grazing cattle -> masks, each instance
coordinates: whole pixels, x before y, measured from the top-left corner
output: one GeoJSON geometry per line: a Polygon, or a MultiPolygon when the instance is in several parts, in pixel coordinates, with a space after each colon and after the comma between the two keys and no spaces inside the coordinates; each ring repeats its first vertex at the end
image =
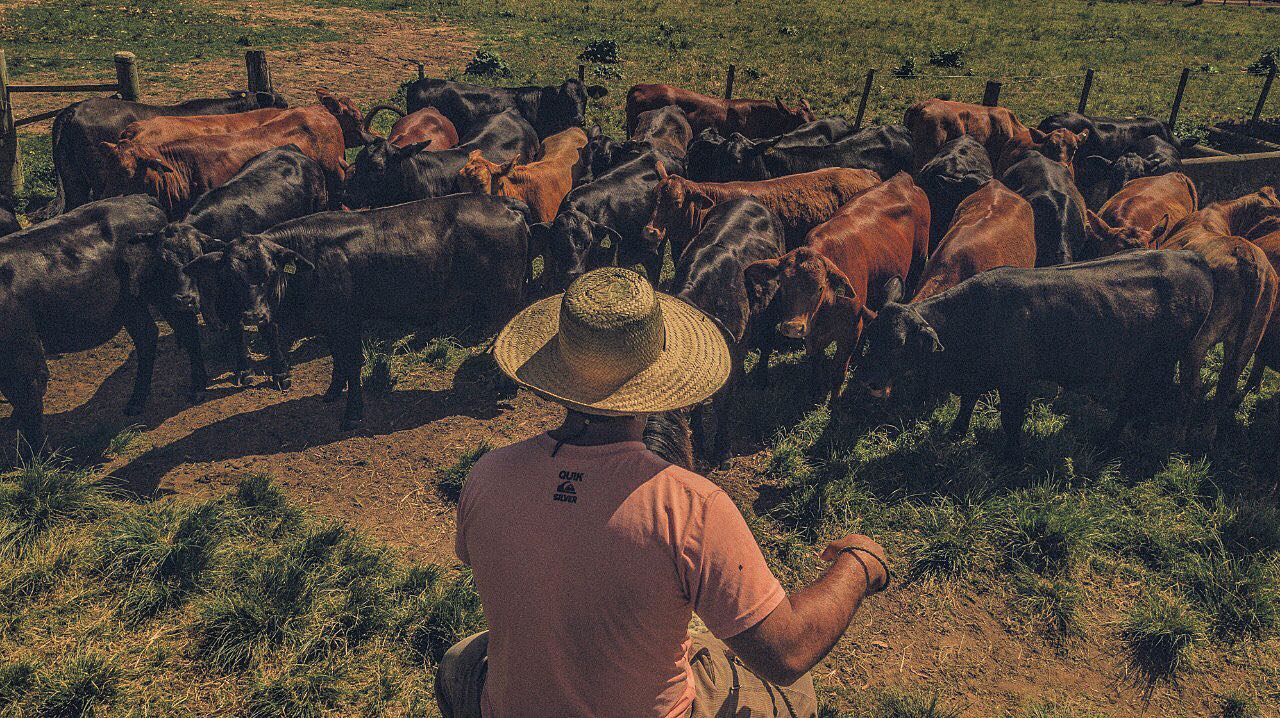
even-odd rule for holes
{"type": "Polygon", "coordinates": [[[758,377],[765,378],[774,335],[772,328],[757,326],[762,307],[752,307],[743,276],[746,267],[756,261],[775,258],[784,253],[783,228],[769,208],[752,197],[738,197],[721,202],[708,211],[700,231],[677,261],[672,293],[713,317],[726,334],[733,357],[731,378],[710,402],[715,425],[712,441],[707,441],[702,407],[695,408],[693,419],[694,444],[700,454],[718,462],[726,456],[729,449],[729,406],[743,374],[745,355],[752,347],[760,347],[762,357],[758,377]]]}
{"type": "Polygon", "coordinates": [[[119,138],[154,145],[175,140],[208,135],[236,133],[251,129],[277,118],[288,110],[280,108],[266,108],[233,114],[150,118],[131,123],[120,133],[119,138]]]}
{"type": "Polygon", "coordinates": [[[429,143],[431,149],[437,151],[452,148],[459,143],[459,134],[453,123],[438,110],[433,107],[428,107],[406,114],[391,105],[377,105],[366,114],[363,126],[368,133],[376,113],[385,110],[401,115],[393,125],[386,139],[392,146],[403,147],[420,143],[429,143]]]}
{"type": "Polygon", "coordinates": [[[541,139],[571,127],[582,127],[585,123],[585,110],[588,99],[599,99],[608,94],[603,86],[588,85],[576,79],[569,79],[557,86],[528,86],[505,88],[427,78],[415,81],[406,88],[406,103],[409,114],[428,107],[434,107],[453,123],[461,136],[474,135],[483,118],[509,110],[517,111],[534,129],[541,139]]]}
{"type": "Polygon", "coordinates": [[[1002,178],[1003,183],[1030,203],[1035,214],[1035,226],[1037,246],[1037,266],[1050,266],[1097,257],[1098,249],[1089,245],[1085,227],[1085,203],[1067,169],[1039,153],[1032,153],[1011,167],[1002,178]]]}
{"type": "Polygon", "coordinates": [[[770,146],[773,140],[754,142],[736,134],[722,145],[717,158],[717,169],[710,175],[718,181],[763,180],[834,167],[869,169],[886,179],[910,168],[912,152],[909,133],[904,126],[884,126],[867,128],[833,143],[824,145],[795,145],[785,148],[770,146]]]}
{"type": "Polygon", "coordinates": [[[678,259],[689,241],[700,232],[711,211],[718,203],[737,197],[752,197],[770,210],[780,220],[788,249],[799,247],[812,229],[832,218],[841,207],[859,193],[881,182],[879,176],[873,171],[835,168],[755,182],[700,183],[667,173],[661,166],[658,171],[662,180],[656,187],[654,211],[643,231],[643,236],[655,253],[664,242],[670,242],[673,257],[678,259]]]}
{"type": "Polygon", "coordinates": [[[629,142],[640,150],[658,150],[682,159],[686,157],[688,147],[693,135],[691,127],[683,110],[676,106],[665,106],[660,108],[641,113],[637,119],[636,129],[632,132],[629,142]]]}
{"type": "Polygon", "coordinates": [[[575,177],[587,172],[581,165],[581,151],[588,141],[584,130],[574,127],[548,137],[543,143],[543,158],[529,164],[517,164],[519,157],[500,165],[485,159],[481,150],[471,151],[468,162],[460,171],[462,178],[462,187],[465,191],[509,197],[522,201],[530,207],[536,222],[550,222],[555,216],[565,196],[574,187],[575,177]]]}
{"type": "Polygon", "coordinates": [[[133,390],[125,410],[126,414],[141,414],[149,397],[158,333],[147,304],[154,303],[190,356],[193,400],[206,386],[195,313],[182,310],[167,298],[176,288],[160,278],[181,272],[181,264],[192,257],[182,247],[160,246],[134,240],[156,234],[166,223],[165,215],[154,199],[137,195],[96,201],[12,235],[0,242],[0,347],[0,391],[13,407],[12,421],[30,449],[40,451],[44,445],[43,400],[48,381],[47,355],[82,351],[104,344],[125,327],[134,341],[138,365],[133,390]]]}
{"type": "Polygon", "coordinates": [[[929,198],[931,209],[931,252],[951,225],[957,206],[964,200],[992,179],[994,175],[991,161],[984,147],[971,136],[963,135],[945,143],[934,157],[926,163],[916,175],[916,182],[929,198]]]}
{"type": "Polygon", "coordinates": [[[951,429],[952,436],[966,435],[977,396],[997,388],[1007,456],[1020,455],[1022,427],[1032,388],[1045,380],[1067,387],[1120,386],[1117,415],[1108,436],[1118,439],[1132,419],[1144,416],[1143,391],[1157,388],[1181,363],[1182,409],[1177,434],[1184,437],[1194,403],[1200,401],[1200,367],[1210,343],[1202,333],[1213,301],[1214,287],[1209,267],[1197,253],[1141,251],[1053,268],[997,268],[970,278],[949,291],[915,303],[899,304],[900,291],[886,302],[866,331],[866,352],[853,378],[875,395],[887,396],[897,378],[910,371],[924,371],[966,400],[951,429]]]}
{"type": "MultiPolygon", "coordinates": [[[[1245,392],[1259,390],[1267,367],[1280,372],[1280,306],[1272,314],[1257,351],[1254,366],[1246,383],[1245,392]]],[[[1269,232],[1250,238],[1251,243],[1258,247],[1268,258],[1274,271],[1280,274],[1280,215],[1278,215],[1269,232]]]]}
{"type": "Polygon", "coordinates": [[[912,302],[922,301],[947,290],[968,278],[987,270],[1002,266],[1031,268],[1036,264],[1036,248],[1033,212],[1028,202],[996,180],[990,180],[977,191],[961,202],[955,212],[954,220],[935,250],[931,251],[912,302]]]}
{"type": "Polygon", "coordinates": [[[1087,140],[1088,131],[1078,134],[1065,129],[1058,129],[1046,134],[1032,128],[1027,136],[1016,138],[1006,144],[996,164],[995,176],[1000,177],[1013,165],[1032,153],[1038,153],[1063,166],[1074,180],[1075,176],[1075,162],[1080,145],[1087,140]]]}
{"type": "Polygon", "coordinates": [[[97,148],[100,142],[115,142],[130,123],[150,118],[241,113],[266,108],[284,108],[289,106],[281,95],[265,92],[233,92],[229,98],[193,99],[174,105],[153,105],[105,97],[90,98],[73,104],[58,113],[53,123],[52,136],[52,155],[58,183],[56,197],[40,214],[45,217],[69,210],[102,196],[100,158],[97,148]]]}
{"type": "Polygon", "coordinates": [[[1187,216],[1172,226],[1158,243],[1158,248],[1166,250],[1190,250],[1202,255],[1211,268],[1214,284],[1212,309],[1206,329],[1211,345],[1223,342],[1223,357],[1210,420],[1204,424],[1204,443],[1211,444],[1217,431],[1231,420],[1243,396],[1238,384],[1239,377],[1258,348],[1274,309],[1280,282],[1265,252],[1234,232],[1238,229],[1253,225],[1252,217],[1263,215],[1265,198],[1259,194],[1225,203],[1217,203],[1187,216]]]}
{"type": "MultiPolygon", "coordinates": [[[[725,181],[734,179],[719,171],[721,165],[736,167],[745,163],[746,157],[728,157],[725,153],[730,149],[739,153],[749,151],[755,142],[741,136],[730,148],[726,148],[727,139],[714,129],[709,128],[699,133],[689,146],[687,157],[689,176],[700,181],[725,181]]],[[[828,117],[809,122],[792,131],[776,137],[758,141],[773,149],[785,149],[798,146],[822,146],[844,139],[853,133],[853,128],[843,117],[828,117]]]]}
{"type": "Polygon", "coordinates": [[[776,136],[795,129],[815,118],[806,100],[801,100],[800,105],[792,109],[779,99],[773,101],[753,99],[722,99],[663,84],[639,84],[631,87],[627,94],[625,127],[629,136],[634,134],[641,113],[671,105],[677,106],[684,111],[695,135],[710,127],[725,135],[740,133],[749,138],[763,138],[776,136]]]}
{"type": "Polygon", "coordinates": [[[991,107],[938,99],[929,99],[911,106],[905,113],[905,124],[910,129],[914,154],[914,171],[918,172],[929,160],[933,158],[945,143],[962,135],[970,135],[984,146],[993,164],[1001,157],[1006,145],[1012,141],[1028,141],[1031,132],[1010,109],[999,107],[991,107]]]}
{"type": "Polygon", "coordinates": [[[399,148],[382,139],[375,139],[358,154],[347,180],[346,202],[349,207],[384,206],[461,192],[461,169],[468,162],[473,151],[479,151],[490,160],[501,163],[520,157],[535,159],[541,156],[541,144],[533,127],[516,110],[506,110],[483,119],[461,144],[447,150],[435,151],[420,143],[399,148]]]}
{"type": "Polygon", "coordinates": [[[1097,214],[1087,210],[1087,227],[1092,243],[1098,247],[1101,254],[1108,255],[1127,250],[1153,248],[1170,225],[1198,210],[1198,193],[1192,180],[1184,174],[1175,173],[1160,176],[1139,178],[1126,183],[1123,188],[1106,202],[1097,214]]]}
{"type": "MultiPolygon", "coordinates": [[[[1097,116],[1090,117],[1076,112],[1066,112],[1049,116],[1039,124],[1038,129],[1046,133],[1059,129],[1066,129],[1078,134],[1088,132],[1087,137],[1080,149],[1080,156],[1098,155],[1114,160],[1128,151],[1140,141],[1147,137],[1155,137],[1171,144],[1177,144],[1167,124],[1153,117],[1133,117],[1121,118],[1097,116]]],[[[1183,147],[1193,146],[1194,142],[1182,143],[1183,147]]]]}
{"type": "Polygon", "coordinates": [[[661,247],[656,251],[643,239],[642,228],[652,215],[655,201],[654,189],[661,179],[658,166],[676,173],[684,169],[681,160],[653,150],[622,164],[590,182],[574,189],[565,198],[553,222],[535,224],[530,229],[531,256],[544,257],[543,282],[547,289],[562,289],[583,273],[613,261],[625,266],[642,263],[651,282],[657,283],[662,265],[661,247]]]}
{"type": "Polygon", "coordinates": [[[1150,136],[1140,140],[1129,150],[1114,160],[1098,155],[1087,156],[1081,168],[1081,186],[1090,186],[1104,183],[1108,197],[1117,193],[1126,183],[1138,178],[1156,176],[1181,171],[1182,165],[1179,149],[1160,137],[1150,136]]]}
{"type": "Polygon", "coordinates": [[[364,416],[360,375],[363,362],[361,328],[367,320],[403,320],[425,325],[447,324],[482,329],[499,327],[523,305],[527,269],[527,207],[511,199],[476,195],[455,195],[371,210],[321,213],[283,223],[262,234],[245,235],[191,262],[184,270],[193,276],[211,278],[221,287],[218,296],[243,323],[260,326],[270,346],[273,373],[279,385],[288,386],[289,365],[280,338],[282,324],[298,320],[326,339],[333,354],[333,375],[324,399],[335,402],[346,388],[347,401],[342,420],[344,430],[358,425],[364,416]]]}
{"type": "Polygon", "coordinates": [[[207,135],[175,140],[154,146],[127,139],[116,143],[102,143],[101,147],[109,165],[107,174],[121,178],[116,193],[144,192],[158,198],[172,219],[180,218],[196,198],[230,179],[249,161],[267,150],[292,144],[324,167],[332,195],[340,187],[346,172],[345,149],[363,141],[359,112],[346,98],[336,98],[320,90],[321,104],[286,111],[270,121],[239,133],[207,135]]]}
{"type": "Polygon", "coordinates": [[[0,195],[0,237],[19,231],[21,227],[16,217],[14,204],[12,199],[6,195],[0,195]]]}
{"type": "Polygon", "coordinates": [[[890,278],[898,277],[914,287],[928,256],[930,213],[928,199],[905,172],[859,194],[843,206],[834,217],[811,232],[805,245],[777,259],[756,261],[744,272],[748,293],[784,337],[803,340],[813,373],[812,388],[837,397],[869,311],[884,301],[883,289],[890,278]],[[835,359],[825,368],[827,346],[836,343],[835,359]]]}

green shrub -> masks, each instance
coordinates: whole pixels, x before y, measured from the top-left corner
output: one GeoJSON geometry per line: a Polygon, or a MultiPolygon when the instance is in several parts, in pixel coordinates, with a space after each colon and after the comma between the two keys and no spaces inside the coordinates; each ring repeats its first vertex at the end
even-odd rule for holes
{"type": "Polygon", "coordinates": [[[946,68],[962,68],[964,64],[965,49],[957,48],[935,48],[929,51],[929,64],[934,66],[946,68]]]}
{"type": "Polygon", "coordinates": [[[1245,68],[1245,71],[1250,74],[1263,76],[1268,74],[1280,61],[1280,48],[1265,50],[1259,57],[1245,68]]]}
{"type": "Polygon", "coordinates": [[[1183,602],[1156,592],[1150,592],[1127,612],[1120,633],[1130,668],[1138,679],[1146,683],[1149,690],[1160,682],[1177,683],[1180,676],[1188,667],[1195,646],[1203,640],[1204,631],[1201,619],[1183,602]]]}
{"type": "Polygon", "coordinates": [[[601,39],[590,42],[578,56],[578,60],[587,63],[599,63],[610,64],[619,62],[619,47],[616,41],[607,39],[601,39]]]}
{"type": "Polygon", "coordinates": [[[901,60],[900,64],[892,70],[893,77],[902,78],[912,78],[917,77],[918,73],[917,66],[917,58],[914,56],[903,56],[901,60]]]}
{"type": "Polygon", "coordinates": [[[486,50],[477,50],[474,57],[466,64],[465,73],[471,75],[480,75],[504,78],[511,77],[512,73],[510,68],[504,60],[496,53],[486,50]]]}

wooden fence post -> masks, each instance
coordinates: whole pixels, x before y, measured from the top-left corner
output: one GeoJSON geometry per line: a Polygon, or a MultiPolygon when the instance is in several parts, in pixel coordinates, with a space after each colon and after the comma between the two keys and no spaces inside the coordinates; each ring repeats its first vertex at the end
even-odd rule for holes
{"type": "Polygon", "coordinates": [[[1185,89],[1191,72],[1190,68],[1183,68],[1169,118],[1168,124],[1171,131],[1173,130],[1180,111],[1185,89]]]}
{"type": "Polygon", "coordinates": [[[419,61],[416,64],[418,76],[418,80],[425,79],[425,67],[423,62],[419,61]]]}
{"type": "Polygon", "coordinates": [[[263,50],[246,50],[245,56],[247,87],[250,92],[273,92],[273,85],[265,53],[263,50]]]}
{"type": "Polygon", "coordinates": [[[1260,120],[1263,112],[1272,86],[1277,74],[1277,64],[1273,63],[1264,82],[1263,86],[1251,119],[1251,124],[1257,124],[1260,120]]]}
{"type": "Polygon", "coordinates": [[[735,65],[731,63],[728,65],[726,77],[725,92],[725,99],[732,99],[736,69],[735,65]]]}
{"type": "Polygon", "coordinates": [[[873,82],[876,71],[873,67],[867,71],[864,87],[859,103],[854,125],[854,131],[861,129],[873,82]]]}
{"type": "Polygon", "coordinates": [[[1002,83],[994,80],[988,80],[985,87],[982,103],[984,106],[993,107],[998,105],[1002,86],[1002,83]]]}
{"type": "Polygon", "coordinates": [[[585,64],[578,64],[578,78],[580,82],[585,82],[585,76],[586,68],[585,64]]]}
{"type": "Polygon", "coordinates": [[[1086,70],[1077,112],[1081,114],[1086,113],[1087,106],[1093,82],[1094,72],[1093,68],[1086,68],[1086,70]]]}
{"type": "Polygon", "coordinates": [[[118,91],[122,99],[133,101],[137,101],[140,95],[139,80],[136,64],[136,56],[131,52],[122,51],[114,53],[114,60],[118,91]]]}
{"type": "Polygon", "coordinates": [[[10,95],[7,62],[4,49],[0,47],[0,144],[0,193],[12,198],[22,187],[22,169],[10,95]]]}

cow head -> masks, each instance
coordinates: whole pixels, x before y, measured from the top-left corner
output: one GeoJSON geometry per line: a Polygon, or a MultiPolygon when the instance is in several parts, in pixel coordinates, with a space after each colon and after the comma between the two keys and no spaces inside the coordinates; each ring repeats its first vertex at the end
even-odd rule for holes
{"type": "Polygon", "coordinates": [[[348,97],[334,95],[324,88],[316,88],[316,94],[320,103],[338,122],[343,134],[344,144],[347,148],[362,146],[368,144],[376,136],[365,130],[362,113],[348,97]]]}
{"type": "Polygon", "coordinates": [[[361,208],[373,206],[383,206],[408,200],[395,178],[401,164],[429,147],[431,140],[399,147],[382,138],[375,138],[358,153],[346,177],[344,204],[351,208],[361,208]]]}
{"type": "Polygon", "coordinates": [[[1091,134],[1090,130],[1086,129],[1076,133],[1064,128],[1058,128],[1046,133],[1031,127],[1030,132],[1033,149],[1066,168],[1074,176],[1074,161],[1079,148],[1087,142],[1091,134]]]}
{"type": "Polygon", "coordinates": [[[722,148],[726,140],[720,133],[713,128],[705,128],[689,145],[686,155],[687,172],[689,177],[702,181],[714,181],[718,179],[719,157],[722,148]]]}
{"type": "Polygon", "coordinates": [[[699,216],[715,206],[715,201],[693,183],[679,176],[668,176],[663,162],[657,162],[657,168],[660,180],[654,191],[655,199],[653,212],[641,235],[653,251],[658,251],[670,232],[681,233],[682,244],[688,240],[683,235],[690,234],[700,223],[699,216]]]}
{"type": "Polygon", "coordinates": [[[903,296],[902,282],[896,277],[889,280],[885,288],[886,301],[867,326],[863,338],[864,353],[855,370],[853,380],[863,385],[872,396],[886,398],[890,393],[895,379],[908,370],[925,366],[933,354],[944,350],[936,330],[924,319],[916,305],[899,303],[903,296]]]}
{"type": "Polygon", "coordinates": [[[98,146],[104,158],[103,164],[104,184],[110,194],[146,193],[156,198],[171,217],[180,215],[185,211],[190,199],[190,188],[185,175],[181,172],[152,146],[128,140],[122,140],[118,143],[101,142],[98,146]]]}
{"type": "Polygon", "coordinates": [[[314,265],[297,253],[257,235],[247,235],[225,245],[222,250],[202,254],[185,265],[183,271],[202,285],[208,281],[216,284],[219,313],[223,316],[246,325],[258,326],[272,322],[282,299],[288,282],[294,277],[309,275],[314,269],[314,265]]]}
{"type": "MultiPolygon", "coordinates": [[[[747,266],[743,273],[752,316],[765,316],[770,321],[777,320],[777,331],[783,336],[795,339],[807,339],[814,328],[819,312],[838,303],[848,303],[856,315],[861,309],[862,303],[847,276],[822,254],[809,247],[801,247],[777,259],[759,260],[747,266]]],[[[857,331],[857,326],[851,326],[850,330],[857,331]]]]}
{"type": "Polygon", "coordinates": [[[462,184],[465,191],[483,194],[493,194],[498,191],[500,182],[515,168],[520,157],[518,156],[503,164],[494,163],[483,157],[482,151],[474,150],[469,153],[468,161],[459,172],[462,184]]]}
{"type": "Polygon", "coordinates": [[[1134,152],[1128,152],[1113,161],[1098,155],[1091,155],[1085,159],[1084,172],[1090,182],[1106,182],[1108,196],[1116,195],[1129,181],[1155,174],[1156,167],[1151,161],[1134,152]]]}
{"type": "Polygon", "coordinates": [[[539,134],[544,137],[574,126],[583,126],[586,120],[585,112],[588,99],[598,99],[607,95],[607,88],[595,85],[589,86],[577,79],[568,79],[558,86],[546,87],[542,89],[537,111],[539,134]]]}
{"type": "Polygon", "coordinates": [[[782,120],[780,134],[788,132],[816,119],[806,99],[801,99],[799,105],[793,108],[787,105],[779,98],[775,98],[775,105],[782,120]]]}
{"type": "Polygon", "coordinates": [[[1091,210],[1086,210],[1088,236],[1098,250],[1098,256],[1106,256],[1125,251],[1155,247],[1168,229],[1170,222],[1169,214],[1165,214],[1160,222],[1150,229],[1145,229],[1127,226],[1113,227],[1091,210]]]}
{"type": "Polygon", "coordinates": [[[622,239],[616,231],[590,219],[580,211],[570,209],[560,212],[552,222],[530,225],[531,256],[541,253],[544,259],[543,282],[549,289],[564,289],[575,279],[590,270],[610,264],[618,252],[622,239]]]}
{"type": "Polygon", "coordinates": [[[138,289],[146,300],[171,311],[194,314],[201,309],[201,291],[193,277],[184,271],[185,266],[204,252],[222,247],[223,243],[206,235],[187,223],[173,223],[152,235],[143,235],[130,240],[131,250],[125,254],[131,277],[138,282],[138,289]]]}

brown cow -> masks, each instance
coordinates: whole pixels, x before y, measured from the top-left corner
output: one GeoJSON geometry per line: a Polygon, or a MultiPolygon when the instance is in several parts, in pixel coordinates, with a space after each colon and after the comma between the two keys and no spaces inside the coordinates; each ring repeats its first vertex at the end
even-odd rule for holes
{"type": "Polygon", "coordinates": [[[1074,182],[1075,176],[1074,165],[1078,149],[1087,141],[1090,133],[1087,129],[1078,134],[1067,129],[1061,128],[1045,133],[1035,128],[1028,128],[1029,135],[1017,137],[1006,144],[995,166],[995,176],[1000,179],[1008,169],[1032,152],[1038,152],[1064,167],[1074,182]]]}
{"type": "MultiPolygon", "coordinates": [[[[1251,229],[1267,212],[1267,203],[1276,199],[1275,192],[1267,188],[1262,192],[1227,202],[1216,203],[1189,215],[1170,228],[1158,245],[1159,249],[1188,249],[1200,254],[1209,262],[1214,278],[1213,305],[1206,329],[1212,343],[1223,342],[1223,361],[1212,410],[1212,420],[1205,424],[1203,445],[1211,445],[1218,429],[1232,418],[1243,396],[1238,385],[1239,376],[1258,349],[1274,310],[1280,281],[1266,253],[1256,245],[1240,236],[1233,236],[1234,231],[1251,229]]],[[[1198,366],[1182,367],[1180,371],[1200,371],[1198,366]]]]}
{"type": "Polygon", "coordinates": [[[914,168],[917,173],[946,142],[962,135],[970,135],[985,147],[993,165],[997,165],[1007,143],[1011,141],[1029,141],[1030,131],[1011,110],[1001,107],[991,107],[931,98],[915,104],[906,111],[904,124],[911,130],[914,153],[914,168]]]}
{"type": "Polygon", "coordinates": [[[1036,255],[1033,212],[1029,203],[997,180],[990,180],[958,205],[952,224],[926,263],[918,288],[912,302],[921,301],[944,291],[981,272],[1001,266],[1034,268],[1036,255]]]}
{"type": "Polygon", "coordinates": [[[292,143],[324,168],[332,197],[338,191],[346,172],[344,121],[325,106],[317,105],[295,110],[272,121],[243,132],[194,137],[152,146],[129,140],[101,145],[113,174],[121,180],[112,187],[115,194],[146,193],[158,198],[172,219],[183,216],[194,200],[204,193],[226,182],[250,160],[265,151],[292,143]]]}
{"type": "Polygon", "coordinates": [[[779,258],[754,262],[743,271],[752,307],[763,307],[765,321],[775,320],[782,336],[803,340],[813,373],[813,388],[823,390],[833,399],[838,396],[865,321],[871,318],[870,308],[882,306],[887,281],[894,276],[914,287],[928,256],[930,212],[928,198],[906,173],[902,173],[859,194],[843,206],[832,219],[809,232],[806,245],[779,258]],[[834,360],[823,377],[826,348],[833,342],[837,345],[834,360]]]}
{"type": "Polygon", "coordinates": [[[1102,256],[1128,250],[1149,248],[1157,245],[1170,225],[1190,215],[1198,209],[1198,193],[1192,180],[1181,172],[1135,179],[1128,182],[1104,204],[1098,213],[1087,210],[1087,230],[1091,239],[1099,248],[1102,256]]]}
{"type": "Polygon", "coordinates": [[[736,132],[753,139],[781,135],[815,119],[807,101],[802,99],[798,108],[789,107],[780,100],[738,99],[727,100],[663,84],[638,84],[629,89],[626,101],[626,132],[629,137],[634,135],[639,115],[643,112],[674,104],[685,112],[694,136],[712,127],[726,137],[736,132]]]}
{"type": "Polygon", "coordinates": [[[434,107],[427,107],[404,116],[397,120],[388,134],[387,141],[393,145],[403,148],[413,144],[428,142],[431,150],[436,151],[450,149],[459,143],[459,135],[454,124],[434,107]]]}
{"type": "MultiPolygon", "coordinates": [[[[1257,351],[1254,366],[1245,385],[1245,392],[1258,390],[1267,368],[1280,371],[1280,307],[1273,312],[1257,351]]],[[[1280,213],[1277,214],[1265,223],[1272,230],[1265,234],[1251,238],[1251,242],[1264,252],[1276,272],[1280,274],[1280,213]]]]}
{"type": "MultiPolygon", "coordinates": [[[[122,132],[119,138],[153,146],[158,146],[167,142],[206,135],[229,134],[247,131],[266,123],[285,118],[313,108],[305,107],[290,109],[269,108],[224,115],[205,115],[152,118],[131,123],[122,132]]],[[[321,105],[339,121],[347,147],[364,145],[370,136],[363,130],[361,113],[348,97],[334,95],[324,88],[317,88],[316,93],[321,105]]]]}
{"type": "Polygon", "coordinates": [[[575,170],[581,160],[581,149],[587,145],[587,134],[581,129],[574,127],[550,136],[543,141],[543,158],[528,164],[517,164],[521,158],[517,157],[501,165],[486,160],[480,150],[471,151],[467,164],[460,170],[464,187],[471,192],[504,196],[521,200],[533,210],[538,222],[549,222],[554,220],[563,199],[573,187],[575,170]]]}
{"type": "Polygon", "coordinates": [[[861,169],[831,168],[766,180],[717,183],[700,183],[667,173],[660,163],[658,169],[661,180],[655,189],[655,208],[649,221],[642,231],[642,237],[656,250],[665,241],[670,240],[673,259],[678,260],[684,248],[701,231],[707,214],[719,203],[735,197],[752,197],[771,210],[784,227],[788,250],[800,246],[811,230],[832,218],[841,207],[859,193],[881,182],[875,171],[861,169]]]}

